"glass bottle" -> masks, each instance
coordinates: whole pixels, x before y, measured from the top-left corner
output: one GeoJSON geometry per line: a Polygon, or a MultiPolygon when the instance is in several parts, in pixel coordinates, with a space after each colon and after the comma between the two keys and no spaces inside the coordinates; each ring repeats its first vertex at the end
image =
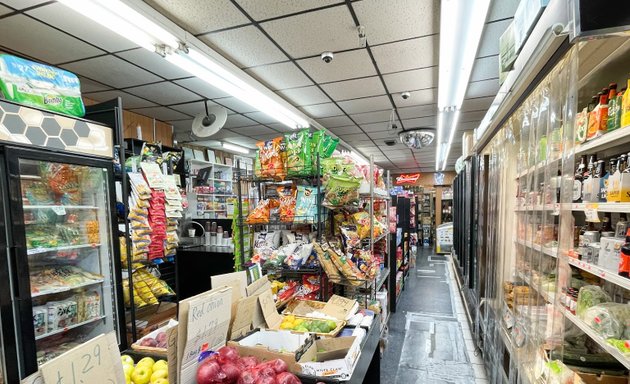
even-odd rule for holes
{"type": "Polygon", "coordinates": [[[586,167],[586,155],[582,155],[579,163],[576,169],[574,177],[573,190],[572,200],[574,203],[578,203],[582,201],[582,194],[584,174],[586,167]]]}
{"type": "Polygon", "coordinates": [[[627,217],[625,213],[621,213],[619,221],[616,223],[615,228],[615,237],[618,238],[623,238],[628,228],[627,217]]]}
{"type": "Polygon", "coordinates": [[[609,84],[608,103],[608,109],[606,119],[607,123],[606,127],[607,131],[611,131],[615,129],[615,117],[616,103],[617,85],[618,84],[614,83],[609,84]]]}
{"type": "Polygon", "coordinates": [[[620,260],[618,274],[624,277],[630,277],[630,227],[626,232],[625,241],[624,245],[621,247],[620,260]]]}
{"type": "Polygon", "coordinates": [[[596,155],[591,155],[588,163],[587,170],[584,175],[583,186],[583,191],[582,200],[585,202],[593,202],[596,196],[592,193],[596,192],[593,187],[593,181],[595,170],[595,166],[597,162],[597,158],[596,155]]]}

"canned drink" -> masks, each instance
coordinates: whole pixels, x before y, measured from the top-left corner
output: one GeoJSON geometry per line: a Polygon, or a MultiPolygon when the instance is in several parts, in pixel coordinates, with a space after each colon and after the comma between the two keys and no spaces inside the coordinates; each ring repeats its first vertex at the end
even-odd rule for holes
{"type": "Polygon", "coordinates": [[[601,232],[601,237],[615,237],[616,233],[617,232],[611,231],[603,231],[605,232],[601,232]]]}
{"type": "Polygon", "coordinates": [[[597,265],[598,264],[599,256],[601,248],[601,244],[599,243],[592,243],[587,247],[589,254],[590,252],[590,259],[589,263],[595,264],[597,265]]]}
{"type": "Polygon", "coordinates": [[[596,243],[600,241],[600,232],[596,231],[585,231],[583,237],[583,246],[587,246],[592,243],[596,243]]]}

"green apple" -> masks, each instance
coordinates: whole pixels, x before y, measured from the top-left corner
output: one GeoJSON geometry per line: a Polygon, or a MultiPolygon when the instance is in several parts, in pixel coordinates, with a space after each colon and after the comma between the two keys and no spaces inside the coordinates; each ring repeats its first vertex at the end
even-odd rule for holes
{"type": "Polygon", "coordinates": [[[152,371],[150,367],[148,367],[145,365],[137,365],[133,372],[131,376],[131,380],[132,379],[134,384],[148,384],[150,381],[152,371]]]}
{"type": "Polygon", "coordinates": [[[134,367],[133,364],[129,364],[123,363],[123,370],[125,374],[126,375],[130,376],[133,372],[134,371],[134,367]]]}
{"type": "Polygon", "coordinates": [[[156,361],[152,368],[154,372],[155,371],[163,369],[168,371],[168,365],[167,361],[163,360],[159,360],[157,361],[156,361]]]}
{"type": "Polygon", "coordinates": [[[161,378],[157,379],[158,380],[152,382],[151,384],[169,384],[169,383],[168,379],[164,378],[161,378]]]}
{"type": "Polygon", "coordinates": [[[144,357],[135,365],[139,366],[142,365],[146,366],[150,369],[152,370],[155,363],[154,359],[150,357],[144,357]]]}
{"type": "Polygon", "coordinates": [[[133,358],[128,355],[121,355],[121,360],[123,364],[129,364],[133,366],[135,363],[133,359],[133,358]]]}
{"type": "Polygon", "coordinates": [[[155,383],[158,379],[164,379],[168,378],[168,371],[163,369],[159,370],[154,370],[151,376],[151,383],[155,383]]]}

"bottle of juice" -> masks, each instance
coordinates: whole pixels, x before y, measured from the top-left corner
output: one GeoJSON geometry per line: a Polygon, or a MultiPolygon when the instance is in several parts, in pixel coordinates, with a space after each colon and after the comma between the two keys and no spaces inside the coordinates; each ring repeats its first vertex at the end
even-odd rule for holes
{"type": "Polygon", "coordinates": [[[614,126],[614,115],[616,106],[615,103],[616,103],[617,85],[616,83],[610,83],[609,86],[609,91],[607,99],[608,101],[608,109],[607,113],[605,117],[606,123],[606,130],[609,131],[616,129],[614,126]]]}
{"type": "Polygon", "coordinates": [[[591,108],[593,102],[589,103],[589,116],[588,123],[587,140],[589,140],[598,137],[600,134],[600,121],[598,117],[599,102],[604,93],[600,92],[594,97],[599,101],[595,102],[595,106],[591,108]]]}
{"type": "Polygon", "coordinates": [[[623,96],[622,100],[621,115],[621,119],[620,126],[623,127],[630,125],[630,91],[627,90],[630,89],[630,78],[628,78],[627,83],[627,88],[623,96]]]}
{"type": "Polygon", "coordinates": [[[614,124],[615,130],[621,127],[622,104],[623,97],[626,92],[626,88],[624,88],[618,93],[617,93],[615,102],[614,121],[613,126],[614,124]]]}

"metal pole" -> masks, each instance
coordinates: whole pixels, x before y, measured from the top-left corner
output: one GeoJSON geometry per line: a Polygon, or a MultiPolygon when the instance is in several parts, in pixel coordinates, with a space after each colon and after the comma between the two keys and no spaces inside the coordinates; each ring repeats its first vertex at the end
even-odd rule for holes
{"type": "Polygon", "coordinates": [[[239,198],[238,205],[238,210],[237,227],[240,233],[239,236],[240,260],[240,264],[236,270],[241,270],[241,269],[245,263],[244,237],[243,224],[243,197],[242,199],[241,173],[242,171],[240,158],[237,162],[237,194],[239,198]]]}

